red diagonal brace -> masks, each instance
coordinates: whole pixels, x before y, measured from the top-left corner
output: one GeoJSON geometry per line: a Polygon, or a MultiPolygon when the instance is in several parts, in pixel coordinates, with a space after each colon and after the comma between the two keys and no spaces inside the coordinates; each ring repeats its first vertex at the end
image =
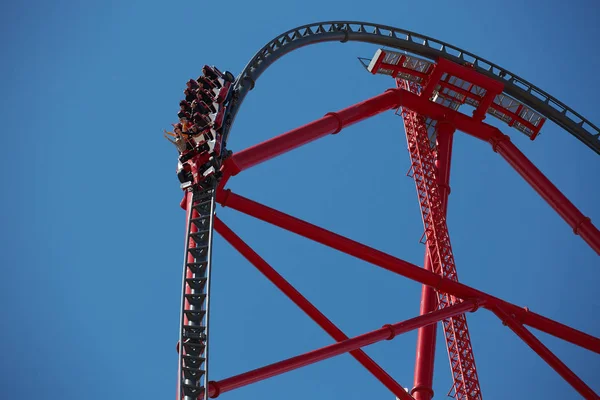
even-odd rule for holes
{"type": "Polygon", "coordinates": [[[600,231],[592,223],[590,218],[585,216],[520,150],[511,142],[507,135],[503,135],[500,131],[496,131],[494,136],[489,141],[493,144],[493,149],[503,157],[532,187],[570,226],[575,234],[580,236],[600,256],[600,231]]]}
{"type": "Polygon", "coordinates": [[[384,93],[339,111],[328,113],[322,118],[256,145],[235,154],[226,161],[226,165],[232,175],[277,156],[329,134],[333,134],[342,130],[343,128],[388,110],[398,107],[402,90],[390,89],[384,93]]]}
{"type": "Polygon", "coordinates": [[[514,332],[563,378],[586,399],[600,399],[600,397],[588,386],[537,338],[518,321],[511,315],[502,309],[502,307],[493,308],[493,312],[514,332]]]}
{"type": "MultiPolygon", "coordinates": [[[[214,218],[214,227],[216,231],[278,288],[303,311],[335,340],[339,342],[349,339],[346,335],[276,271],[247,244],[222,221],[217,217],[214,218]]],[[[351,351],[350,354],[371,373],[398,398],[405,400],[415,400],[404,389],[400,384],[399,384],[384,370],[363,351],[359,349],[351,351]]]]}
{"type": "Polygon", "coordinates": [[[462,299],[485,299],[489,305],[500,305],[517,317],[520,322],[569,342],[600,354],[600,339],[510,303],[458,282],[443,277],[400,259],[291,216],[233,193],[228,189],[217,193],[217,201],[221,204],[300,235],[358,258],[441,291],[462,299]]]}
{"type": "MultiPolygon", "coordinates": [[[[600,231],[545,176],[510,141],[508,137],[492,126],[438,104],[432,102],[422,95],[420,96],[401,89],[390,89],[384,93],[335,113],[331,113],[320,119],[269,140],[238,153],[225,161],[224,176],[235,175],[241,171],[305,144],[325,135],[338,132],[345,127],[389,109],[401,106],[433,119],[451,121],[457,129],[492,144],[494,150],[507,160],[510,164],[572,228],[575,234],[579,235],[600,255],[600,231]]],[[[463,73],[467,68],[449,63],[444,69],[451,72],[458,68],[463,73]]],[[[472,78],[473,83],[480,84],[484,87],[491,87],[488,81],[479,82],[479,78],[472,78]]],[[[432,79],[440,67],[439,63],[432,75],[432,79]]]]}
{"type": "Polygon", "coordinates": [[[399,335],[410,331],[474,309],[476,302],[471,300],[447,308],[391,325],[386,325],[380,329],[340,342],[294,357],[244,373],[216,382],[209,382],[209,396],[214,398],[222,393],[306,366],[384,340],[390,340],[399,335]]]}

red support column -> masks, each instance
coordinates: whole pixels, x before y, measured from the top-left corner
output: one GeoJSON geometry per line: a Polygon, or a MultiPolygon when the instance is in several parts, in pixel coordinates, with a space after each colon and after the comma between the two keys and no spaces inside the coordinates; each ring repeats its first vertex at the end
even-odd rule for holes
{"type": "Polygon", "coordinates": [[[502,309],[502,307],[493,309],[494,313],[533,350],[562,377],[581,395],[586,399],[600,399],[600,397],[588,386],[537,338],[511,315],[502,309]]]}
{"type": "MultiPolygon", "coordinates": [[[[432,324],[418,329],[414,379],[413,388],[410,392],[416,400],[429,400],[434,397],[433,385],[434,367],[436,344],[437,324],[432,324]]],[[[436,292],[431,286],[423,285],[421,297],[420,315],[424,315],[437,309],[438,305],[436,292]]],[[[428,251],[425,251],[424,269],[428,271],[433,272],[428,251]]]]}
{"type": "MultiPolygon", "coordinates": [[[[414,387],[411,392],[416,400],[429,400],[434,396],[433,385],[437,324],[433,324],[420,328],[418,332],[414,383],[414,387]]],[[[439,121],[437,125],[437,158],[436,163],[437,171],[437,181],[441,199],[444,216],[446,215],[447,206],[450,189],[449,183],[453,136],[455,129],[451,124],[439,121]]],[[[423,285],[422,289],[420,315],[424,315],[438,308],[437,293],[431,286],[423,285]]],[[[426,246],[424,265],[425,270],[433,272],[430,256],[426,246]]]]}
{"type": "MultiPolygon", "coordinates": [[[[335,340],[339,342],[349,339],[346,335],[299,292],[237,235],[222,221],[215,215],[214,225],[215,230],[233,247],[241,254],[303,311],[335,340]]],[[[406,400],[413,400],[413,398],[384,370],[363,351],[359,349],[349,352],[353,357],[370,372],[399,399],[406,400]]]]}
{"type": "Polygon", "coordinates": [[[233,193],[229,190],[217,192],[217,200],[222,206],[231,208],[272,224],[370,263],[423,284],[430,286],[444,293],[455,296],[461,299],[485,299],[489,305],[500,305],[515,315],[522,323],[592,351],[600,354],[600,339],[520,307],[453,280],[443,277],[410,263],[314,225],[233,193]]]}
{"type": "Polygon", "coordinates": [[[377,330],[300,355],[216,382],[209,382],[209,396],[214,398],[222,393],[300,368],[323,360],[385,340],[390,340],[399,335],[426,325],[434,323],[446,318],[472,310],[476,307],[476,301],[470,300],[444,309],[435,311],[426,315],[420,316],[401,322],[385,326],[377,330]]]}
{"type": "Polygon", "coordinates": [[[329,134],[339,133],[343,128],[388,110],[398,107],[403,91],[396,89],[389,89],[384,93],[339,111],[328,113],[322,118],[256,145],[235,154],[226,162],[232,176],[244,170],[329,134]]]}

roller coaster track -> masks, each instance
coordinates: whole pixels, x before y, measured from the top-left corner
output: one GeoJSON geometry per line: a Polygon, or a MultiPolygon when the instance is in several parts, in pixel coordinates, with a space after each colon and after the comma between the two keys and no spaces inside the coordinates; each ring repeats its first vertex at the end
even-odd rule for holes
{"type": "Polygon", "coordinates": [[[236,97],[229,110],[230,124],[224,128],[224,145],[227,141],[232,124],[245,97],[254,87],[256,81],[263,72],[278,59],[288,53],[305,46],[324,42],[339,41],[343,43],[350,41],[370,43],[403,50],[435,61],[439,56],[462,65],[472,64],[475,70],[504,84],[504,92],[525,104],[546,117],[574,136],[598,154],[600,154],[600,129],[569,107],[544,91],[509,71],[469,52],[436,39],[406,30],[373,23],[350,21],[329,21],[304,25],[290,30],[277,36],[257,52],[236,79],[234,89],[236,97]]]}

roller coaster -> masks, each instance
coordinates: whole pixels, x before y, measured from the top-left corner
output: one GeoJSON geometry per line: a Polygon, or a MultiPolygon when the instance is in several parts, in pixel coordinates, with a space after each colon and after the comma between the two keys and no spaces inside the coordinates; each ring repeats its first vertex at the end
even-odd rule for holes
{"type": "Polygon", "coordinates": [[[181,206],[186,212],[187,226],[183,267],[178,367],[177,400],[215,398],[228,391],[348,352],[400,400],[433,398],[433,365],[437,323],[442,322],[453,382],[449,395],[458,399],[481,399],[482,395],[465,313],[484,308],[492,312],[530,347],[585,399],[600,399],[598,395],[526,328],[534,328],[599,354],[600,339],[459,282],[446,221],[453,136],[457,130],[489,143],[494,151],[504,158],[595,252],[600,255],[600,232],[498,128],[484,122],[489,115],[535,141],[548,119],[600,155],[600,129],[560,101],[504,68],[449,44],[417,33],[378,24],[348,21],[330,21],[301,26],[279,35],[259,50],[237,77],[208,65],[198,79],[189,81],[174,130],[165,134],[179,152],[177,173],[184,195],[181,206]],[[404,124],[411,165],[410,176],[414,179],[424,228],[423,240],[426,248],[424,266],[420,267],[241,196],[226,188],[229,179],[247,169],[327,135],[340,133],[345,127],[389,110],[396,110],[404,124]],[[423,284],[420,315],[350,339],[221,220],[214,211],[218,203],[423,284]],[[209,380],[209,321],[213,232],[218,233],[337,342],[331,345],[218,381],[209,380]],[[234,154],[227,149],[230,131],[244,100],[264,71],[282,56],[304,46],[326,42],[353,42],[369,43],[380,46],[371,59],[360,59],[367,73],[390,76],[395,86],[378,95],[234,154]],[[406,390],[360,348],[412,330],[418,330],[414,383],[411,390],[406,390]],[[470,115],[460,111],[465,103],[472,111],[470,115]]]}

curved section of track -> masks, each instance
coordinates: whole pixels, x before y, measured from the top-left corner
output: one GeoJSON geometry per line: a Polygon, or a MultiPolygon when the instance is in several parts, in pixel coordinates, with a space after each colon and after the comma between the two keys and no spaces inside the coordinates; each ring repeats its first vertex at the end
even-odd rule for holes
{"type": "Polygon", "coordinates": [[[330,21],[304,25],[290,30],[276,37],[257,52],[237,78],[234,87],[236,98],[229,109],[230,123],[224,130],[224,141],[227,142],[231,125],[245,97],[252,88],[260,75],[279,58],[301,47],[318,43],[336,41],[344,42],[353,41],[370,43],[402,50],[434,60],[441,57],[462,65],[470,63],[479,73],[504,83],[504,92],[532,108],[570,133],[598,154],[600,154],[600,129],[589,121],[557,99],[523,79],[503,68],[471,53],[439,40],[405,30],[388,26],[364,22],[346,21],[330,21]]]}

